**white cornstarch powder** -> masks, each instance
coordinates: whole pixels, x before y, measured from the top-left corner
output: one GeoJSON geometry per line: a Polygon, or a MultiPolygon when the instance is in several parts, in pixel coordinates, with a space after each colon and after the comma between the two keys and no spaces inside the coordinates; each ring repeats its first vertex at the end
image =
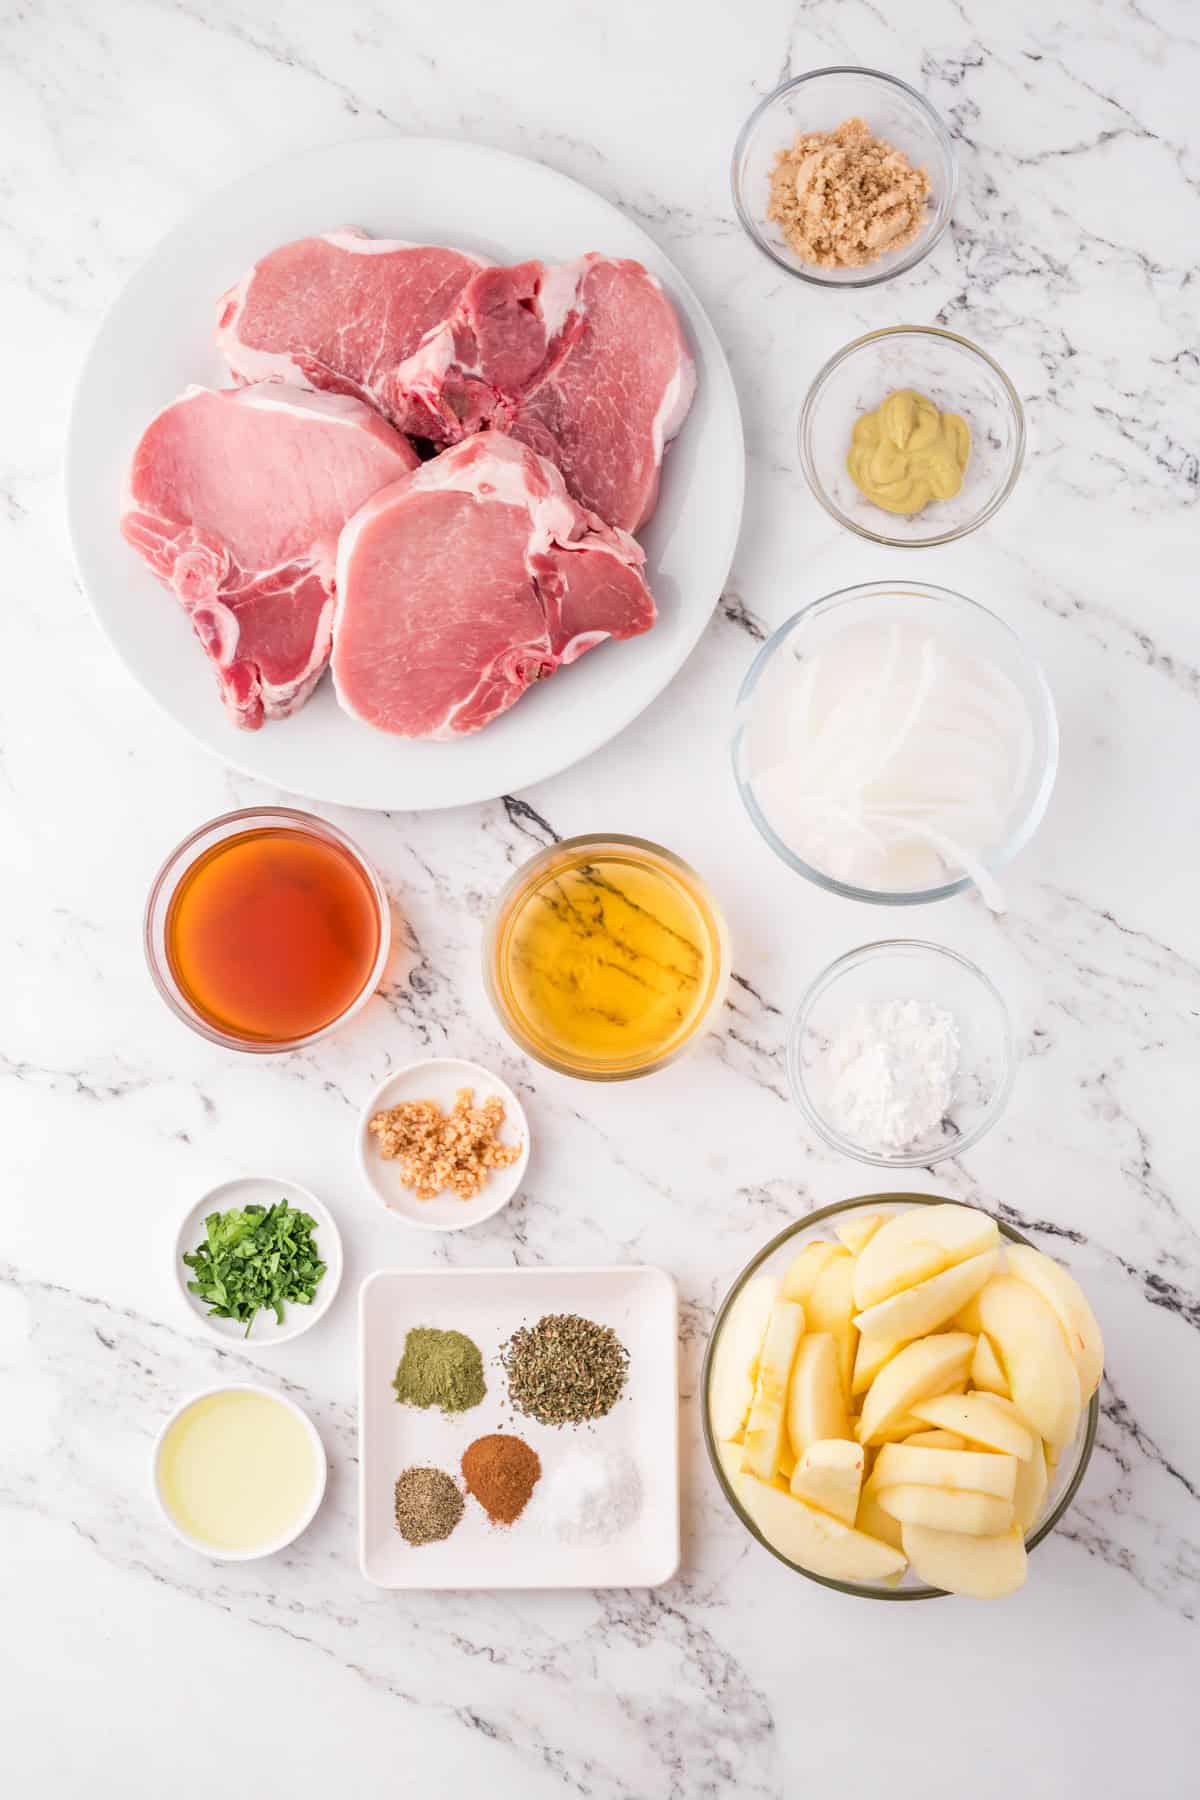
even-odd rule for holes
{"type": "Polygon", "coordinates": [[[959,1036],[953,1015],[939,1007],[914,999],[855,1008],[834,1035],[828,1054],[829,1085],[824,1106],[829,1121],[841,1135],[866,1149],[902,1151],[937,1133],[953,1097],[959,1062],[959,1036]]]}
{"type": "Polygon", "coordinates": [[[525,1517],[540,1527],[548,1527],[561,1542],[573,1545],[609,1542],[622,1534],[635,1521],[642,1508],[642,1487],[636,1464],[624,1450],[605,1455],[575,1447],[546,1467],[525,1517]]]}

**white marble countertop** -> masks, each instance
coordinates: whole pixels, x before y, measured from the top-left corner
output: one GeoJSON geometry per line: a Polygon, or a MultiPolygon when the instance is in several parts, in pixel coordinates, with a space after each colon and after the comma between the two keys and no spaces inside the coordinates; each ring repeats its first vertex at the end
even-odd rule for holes
{"type": "Polygon", "coordinates": [[[0,440],[0,513],[6,592],[0,769],[3,856],[0,1321],[0,1761],[14,1796],[378,1795],[787,1797],[809,1786],[844,1796],[1176,1796],[1195,1791],[1200,1589],[1200,1208],[1196,1130],[1199,996],[1196,286],[1200,42],[1185,0],[926,0],[901,8],[818,0],[402,5],[48,0],[0,16],[0,310],[7,356],[0,440]],[[68,563],[57,482],[70,390],[87,343],[120,283],[197,197],[289,149],[388,129],[464,136],[542,159],[617,201],[659,238],[707,303],[742,391],[750,462],[745,530],[725,599],[687,669],[640,722],[579,768],[506,802],[439,816],[336,814],[385,873],[407,925],[405,966],[356,1027],[314,1053],[264,1063],[221,1054],[168,1017],[143,973],[139,919],[149,877],[166,850],[203,817],[272,796],[207,760],[134,685],[95,627],[68,563]],[[725,1515],[699,1441],[694,1389],[707,1322],[730,1277],[766,1236],[813,1206],[878,1184],[807,1137],[784,1091],[781,1047],[787,1013],[825,960],[892,927],[877,911],[826,898],[775,862],[742,813],[726,764],[731,696],[763,631],[820,592],[892,572],[898,559],[839,532],[805,493],[794,450],[795,413],[818,362],[861,329],[896,321],[947,323],[996,353],[1026,398],[1032,447],[1014,500],[965,544],[898,560],[999,608],[1045,660],[1061,711],[1063,766],[1049,817],[1009,876],[1005,917],[963,898],[900,921],[978,958],[1012,1003],[1022,1058],[1008,1113],[978,1149],[912,1184],[995,1207],[1077,1270],[1102,1317],[1110,1355],[1099,1444],[1078,1500],[1012,1601],[869,1608],[789,1577],[725,1515]],[[683,1299],[684,1563],[656,1592],[392,1595],[365,1586],[355,1558],[355,1286],[373,1266],[652,1261],[675,1272],[683,1299]],[[552,836],[608,827],[665,840],[709,875],[731,920],[737,978],[719,1028],[690,1059],[646,1083],[594,1089],[537,1071],[502,1040],[476,976],[481,914],[512,866],[552,836]],[[872,64],[915,82],[950,121],[962,158],[953,229],[916,274],[857,296],[820,294],[786,278],[752,250],[732,215],[726,168],[737,125],[782,75],[836,60],[872,64]],[[199,1561],[163,1531],[147,1492],[151,1438],[177,1398],[221,1375],[265,1371],[310,1407],[332,1455],[330,1495],[316,1526],[288,1555],[239,1568],[199,1561]],[[363,1198],[350,1157],[355,1110],[389,1066],[429,1050],[485,1060],[520,1086],[539,1144],[523,1198],[488,1226],[443,1240],[410,1237],[363,1198]],[[322,1327],[285,1352],[219,1353],[200,1338],[171,1289],[169,1238],[182,1208],[212,1182],[247,1171],[290,1172],[336,1209],[347,1237],[347,1289],[322,1327]]]}

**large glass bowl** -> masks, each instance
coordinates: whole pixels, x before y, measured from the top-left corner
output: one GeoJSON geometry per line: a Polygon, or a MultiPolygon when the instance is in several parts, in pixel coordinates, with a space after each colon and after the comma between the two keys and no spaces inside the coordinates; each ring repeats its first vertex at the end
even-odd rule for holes
{"type": "Polygon", "coordinates": [[[758,249],[782,269],[808,283],[824,288],[864,288],[888,281],[918,265],[938,243],[951,219],[957,178],[954,144],[944,123],[925,98],[906,83],[879,71],[853,66],[835,66],[810,71],[783,84],[758,104],[740,131],[734,150],[731,177],[734,203],[739,220],[758,249]],[[931,183],[925,222],[918,237],[903,250],[885,252],[874,264],[844,269],[819,267],[803,262],[787,244],[777,224],[767,219],[770,178],[778,151],[789,147],[799,131],[832,130],[851,117],[862,117],[873,133],[900,149],[915,168],[925,167],[931,183]]]}
{"type": "MultiPolygon", "coordinates": [[[[711,1466],[727,1505],[746,1531],[789,1569],[818,1584],[849,1595],[884,1601],[905,1601],[943,1597],[943,1590],[929,1587],[907,1573],[898,1586],[867,1582],[845,1582],[816,1574],[780,1553],[766,1538],[741,1506],[724,1473],[710,1419],[709,1389],[716,1348],[729,1313],[752,1276],[781,1272],[803,1243],[815,1237],[828,1235],[829,1223],[857,1212],[905,1209],[912,1206],[945,1204],[945,1196],[898,1193],[884,1193],[856,1197],[822,1208],[786,1228],[763,1247],[738,1275],[718,1310],[709,1339],[701,1375],[702,1430],[711,1466]]],[[[1041,1516],[1025,1539],[1030,1552],[1050,1534],[1067,1511],[1081,1483],[1094,1447],[1099,1419],[1099,1395],[1094,1393],[1083,1413],[1074,1443],[1065,1449],[1050,1480],[1041,1516]]],[[[1025,1245],[1031,1241],[1001,1219],[996,1220],[1003,1239],[1025,1245]]]]}
{"type": "Polygon", "coordinates": [[[932,886],[908,889],[873,889],[854,885],[810,864],[780,833],[757,794],[752,769],[756,727],[766,707],[779,704],[779,684],[788,672],[788,659],[799,663],[847,627],[898,619],[920,625],[969,657],[998,667],[1021,693],[1028,709],[1033,738],[1028,770],[1003,843],[988,848],[979,860],[989,872],[1007,864],[1031,839],[1047,808],[1057,772],[1058,732],[1054,703],[1044,671],[1008,625],[983,605],[949,589],[911,581],[867,583],[835,592],[808,605],[778,628],[756,654],[738,695],[731,749],[736,783],[749,815],[764,839],[788,866],[826,890],[851,899],[887,906],[917,905],[948,898],[974,885],[966,873],[932,886]]]}
{"type": "Polygon", "coordinates": [[[799,422],[799,450],[803,473],[816,499],[837,522],[863,538],[891,547],[930,547],[963,538],[993,516],[1013,491],[1022,465],[1025,443],[1024,413],[1017,391],[998,363],[969,340],[939,328],[900,325],[868,333],[840,349],[817,374],[806,397],[799,422]],[[961,490],[952,498],[935,501],[912,516],[891,514],[874,505],[855,485],[846,466],[853,427],[860,416],[877,408],[893,391],[908,388],[927,396],[941,411],[961,414],[970,430],[971,445],[961,490]]]}

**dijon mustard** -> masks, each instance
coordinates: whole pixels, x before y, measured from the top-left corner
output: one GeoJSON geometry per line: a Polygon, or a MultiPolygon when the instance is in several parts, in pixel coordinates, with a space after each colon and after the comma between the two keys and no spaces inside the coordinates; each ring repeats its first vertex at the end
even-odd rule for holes
{"type": "Polygon", "coordinates": [[[846,463],[849,474],[865,498],[889,513],[911,516],[921,512],[931,501],[950,499],[960,491],[970,452],[970,430],[960,414],[940,411],[929,398],[909,388],[891,392],[878,408],[861,416],[855,424],[846,463]]]}

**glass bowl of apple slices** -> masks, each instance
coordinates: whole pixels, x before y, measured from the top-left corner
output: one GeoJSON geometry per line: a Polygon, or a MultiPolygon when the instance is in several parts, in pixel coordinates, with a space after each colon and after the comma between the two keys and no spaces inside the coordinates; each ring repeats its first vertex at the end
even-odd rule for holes
{"type": "Polygon", "coordinates": [[[740,1273],[717,1313],[702,1370],[703,1430],[714,1472],[731,1509],[755,1538],[788,1566],[829,1588],[882,1601],[922,1599],[953,1593],[996,1599],[1024,1585],[1028,1553],[1052,1531],[1072,1501],[1090,1460],[1097,1430],[1104,1343],[1094,1314],[1075,1278],[1011,1227],[982,1210],[924,1195],[893,1193],[855,1198],[818,1210],[773,1238],[740,1273]]]}

